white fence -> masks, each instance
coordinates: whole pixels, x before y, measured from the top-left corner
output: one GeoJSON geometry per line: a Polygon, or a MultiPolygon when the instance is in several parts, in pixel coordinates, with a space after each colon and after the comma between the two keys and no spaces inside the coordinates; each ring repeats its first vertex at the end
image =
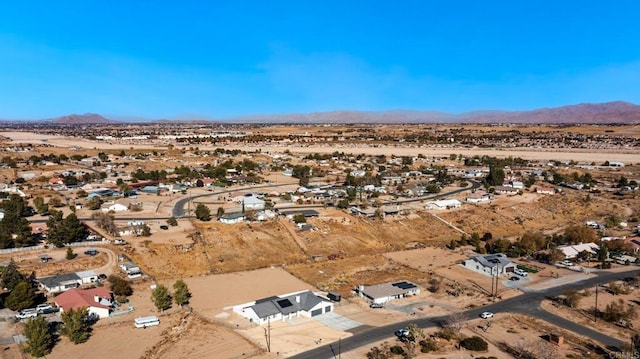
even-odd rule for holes
{"type": "MultiPolygon", "coordinates": [[[[38,245],[36,246],[22,247],[2,249],[0,250],[0,254],[6,254],[24,252],[39,250],[46,249],[45,245],[38,245]]],[[[106,245],[111,242],[104,240],[106,241],[91,241],[75,242],[66,244],[65,246],[75,247],[92,246],[106,245]]],[[[51,247],[53,246],[48,246],[51,247]]]]}

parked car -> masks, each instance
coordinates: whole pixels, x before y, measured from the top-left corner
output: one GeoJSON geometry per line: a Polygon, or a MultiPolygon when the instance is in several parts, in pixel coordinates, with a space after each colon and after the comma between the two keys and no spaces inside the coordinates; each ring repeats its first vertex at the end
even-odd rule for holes
{"type": "Polygon", "coordinates": [[[404,328],[402,328],[397,330],[396,330],[394,334],[395,334],[397,338],[404,341],[405,340],[413,341],[414,339],[411,334],[411,333],[408,329],[404,328]]]}
{"type": "Polygon", "coordinates": [[[486,319],[494,317],[494,313],[490,312],[484,312],[480,314],[480,317],[484,319],[486,319]]]}
{"type": "Polygon", "coordinates": [[[94,256],[98,254],[98,251],[95,249],[89,249],[84,252],[85,255],[94,256]]]}
{"type": "Polygon", "coordinates": [[[568,260],[565,260],[561,262],[562,265],[567,266],[573,266],[574,264],[574,263],[568,260]]]}
{"type": "Polygon", "coordinates": [[[98,279],[101,280],[105,280],[107,279],[107,275],[103,273],[102,273],[98,275],[98,279]]]}
{"type": "Polygon", "coordinates": [[[120,238],[116,238],[113,243],[116,245],[121,245],[125,244],[125,243],[124,239],[120,238]]]}
{"type": "Polygon", "coordinates": [[[520,279],[520,277],[516,276],[511,276],[510,279],[512,281],[519,281],[520,279]]]}
{"type": "Polygon", "coordinates": [[[50,304],[46,303],[42,303],[44,304],[38,304],[35,308],[38,313],[45,314],[50,313],[54,311],[53,307],[50,304]]]}
{"type": "Polygon", "coordinates": [[[29,308],[18,312],[15,316],[17,320],[25,319],[29,318],[33,318],[37,317],[39,313],[38,312],[35,308],[29,308]]]}
{"type": "Polygon", "coordinates": [[[370,308],[384,308],[384,305],[381,303],[379,303],[371,302],[369,305],[370,308]]]}
{"type": "Polygon", "coordinates": [[[514,273],[516,274],[524,277],[528,276],[528,273],[525,271],[521,269],[517,268],[515,270],[514,268],[514,273]]]}
{"type": "Polygon", "coordinates": [[[160,229],[164,230],[168,230],[170,228],[166,225],[162,225],[161,224],[160,229]]]}

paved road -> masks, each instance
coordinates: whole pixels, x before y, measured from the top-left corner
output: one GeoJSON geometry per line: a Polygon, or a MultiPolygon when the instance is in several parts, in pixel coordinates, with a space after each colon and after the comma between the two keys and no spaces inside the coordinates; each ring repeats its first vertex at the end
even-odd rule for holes
{"type": "MultiPolygon", "coordinates": [[[[196,198],[216,195],[250,189],[265,188],[269,188],[296,185],[291,183],[286,183],[284,184],[270,184],[255,186],[251,186],[239,188],[226,189],[219,191],[191,196],[186,197],[181,199],[176,202],[172,211],[172,215],[176,218],[180,218],[184,217],[185,213],[184,207],[187,205],[188,201],[196,198]]],[[[480,187],[481,183],[477,181],[470,180],[472,187],[465,187],[457,189],[444,193],[419,197],[404,199],[396,199],[385,201],[389,203],[397,204],[417,202],[429,199],[436,199],[454,195],[462,192],[476,189],[480,187]]],[[[301,206],[295,204],[291,206],[297,208],[301,206]]],[[[318,207],[322,207],[324,205],[318,205],[318,207]]]]}
{"type": "MultiPolygon", "coordinates": [[[[475,319],[484,311],[499,312],[510,312],[526,314],[539,318],[559,327],[566,329],[575,333],[592,339],[606,346],[613,347],[620,347],[622,340],[610,337],[591,329],[544,311],[540,307],[541,301],[546,298],[560,295],[568,289],[575,289],[579,290],[640,274],[640,270],[636,269],[624,272],[601,272],[585,280],[535,292],[531,292],[486,306],[462,312],[465,317],[475,319]]],[[[390,337],[394,331],[413,323],[424,329],[437,327],[449,318],[448,316],[438,316],[440,317],[422,318],[405,321],[365,330],[341,341],[340,346],[342,352],[346,352],[390,337]]],[[[333,349],[337,354],[338,342],[333,342],[321,347],[293,356],[296,359],[307,359],[334,358],[333,349]]]]}

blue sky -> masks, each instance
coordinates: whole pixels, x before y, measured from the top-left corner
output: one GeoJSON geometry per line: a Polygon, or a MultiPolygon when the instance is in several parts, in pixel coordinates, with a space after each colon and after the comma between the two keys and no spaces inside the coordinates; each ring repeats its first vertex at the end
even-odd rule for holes
{"type": "Polygon", "coordinates": [[[640,103],[640,1],[448,1],[331,1],[143,1],[7,1],[0,3],[0,119],[41,119],[73,113],[92,112],[114,117],[125,116],[148,118],[226,118],[243,115],[348,110],[433,110],[457,113],[485,109],[522,110],[587,102],[625,101],[640,103]]]}

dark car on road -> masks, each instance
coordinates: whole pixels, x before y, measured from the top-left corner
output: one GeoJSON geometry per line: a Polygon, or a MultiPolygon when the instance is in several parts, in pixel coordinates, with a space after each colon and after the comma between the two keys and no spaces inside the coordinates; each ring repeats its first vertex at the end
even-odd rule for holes
{"type": "Polygon", "coordinates": [[[95,249],[89,249],[84,252],[85,255],[94,256],[98,254],[98,251],[95,249]]]}

